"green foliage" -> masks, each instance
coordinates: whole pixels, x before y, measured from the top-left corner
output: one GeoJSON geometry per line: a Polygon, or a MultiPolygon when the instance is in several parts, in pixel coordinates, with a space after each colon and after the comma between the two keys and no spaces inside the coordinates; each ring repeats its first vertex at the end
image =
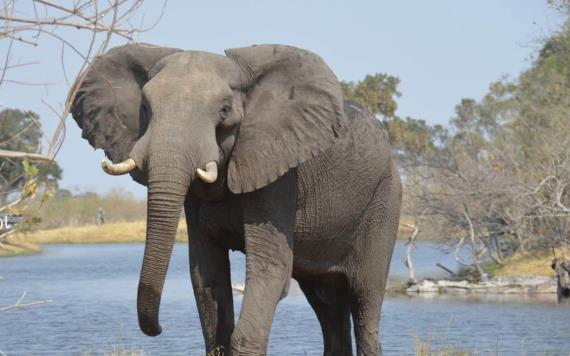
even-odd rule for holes
{"type": "Polygon", "coordinates": [[[30,163],[26,158],[22,163],[24,170],[25,173],[28,178],[34,178],[38,175],[39,171],[38,167],[34,165],[30,164],[30,163]]]}
{"type": "Polygon", "coordinates": [[[439,125],[429,126],[425,120],[407,117],[403,119],[395,117],[385,122],[386,127],[393,147],[397,155],[402,166],[407,166],[414,163],[428,159],[438,150],[437,144],[441,137],[447,135],[447,131],[443,126],[439,125]]]}
{"type": "MultiPolygon", "coordinates": [[[[30,111],[22,111],[14,109],[5,109],[0,112],[0,149],[5,150],[35,153],[41,149],[43,135],[38,115],[30,111]]],[[[31,164],[25,160],[22,165],[22,161],[13,159],[4,158],[0,158],[0,203],[5,203],[9,194],[16,192],[22,189],[30,178],[33,178],[36,183],[40,185],[45,185],[51,188],[57,188],[57,181],[61,178],[62,170],[55,162],[49,163],[37,163],[31,164]]]]}
{"type": "Polygon", "coordinates": [[[416,162],[432,154],[436,149],[436,142],[440,136],[445,134],[445,129],[439,125],[430,127],[425,120],[408,117],[402,119],[396,114],[397,106],[396,99],[402,95],[398,90],[400,78],[383,73],[377,73],[373,75],[366,75],[363,80],[355,82],[341,82],[341,87],[345,101],[349,100],[360,104],[372,114],[382,119],[388,132],[392,145],[401,165],[406,165],[410,162],[416,162]]]}
{"type": "Polygon", "coordinates": [[[366,75],[362,81],[356,82],[341,82],[341,87],[343,94],[345,100],[353,101],[363,106],[371,113],[375,115],[379,115],[384,118],[390,118],[394,117],[397,107],[396,98],[402,95],[397,89],[400,79],[390,75],[382,73],[377,73],[373,75],[366,75]]]}

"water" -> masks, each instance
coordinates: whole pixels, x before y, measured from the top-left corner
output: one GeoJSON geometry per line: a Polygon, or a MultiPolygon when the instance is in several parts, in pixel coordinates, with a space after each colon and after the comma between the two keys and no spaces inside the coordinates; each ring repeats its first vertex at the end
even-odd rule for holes
{"type": "MultiPolygon", "coordinates": [[[[139,244],[109,245],[58,245],[46,246],[43,255],[0,259],[0,275],[6,279],[0,282],[0,306],[14,303],[24,291],[28,291],[25,301],[52,299],[52,303],[19,310],[0,313],[0,350],[8,355],[73,355],[86,351],[96,355],[111,351],[113,345],[135,346],[152,355],[203,355],[203,341],[188,272],[187,246],[181,243],[176,246],[166,284],[161,311],[163,334],[155,338],[146,337],[139,331],[136,316],[136,291],[143,246],[139,244]]],[[[547,297],[545,303],[518,296],[491,299],[438,297],[432,299],[420,297],[390,297],[385,300],[382,314],[381,337],[386,356],[414,354],[414,339],[431,340],[432,344],[455,344],[466,350],[488,351],[514,355],[547,351],[556,354],[570,350],[570,308],[556,305],[553,296],[547,297]]],[[[270,338],[269,355],[320,355],[322,351],[320,327],[312,311],[297,287],[293,284],[291,292],[278,306],[270,338]]],[[[423,243],[415,253],[414,260],[420,274],[433,274],[441,272],[434,264],[438,262],[454,268],[453,259],[434,244],[423,243]]],[[[402,261],[404,247],[398,243],[390,275],[395,278],[407,277],[402,261]]],[[[232,277],[234,282],[242,282],[244,277],[244,256],[235,252],[232,257],[232,277]]],[[[235,296],[235,309],[238,314],[242,297],[235,296]]]]}

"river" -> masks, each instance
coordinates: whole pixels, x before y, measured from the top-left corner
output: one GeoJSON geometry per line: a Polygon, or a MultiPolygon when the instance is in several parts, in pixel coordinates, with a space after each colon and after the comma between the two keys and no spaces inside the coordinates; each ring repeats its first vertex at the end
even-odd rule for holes
{"type": "MultiPolygon", "coordinates": [[[[98,245],[47,245],[41,255],[0,259],[0,305],[13,304],[24,291],[28,292],[25,301],[51,299],[52,303],[0,313],[0,350],[7,355],[76,355],[85,352],[100,354],[111,351],[113,345],[134,346],[151,355],[203,355],[202,335],[188,273],[187,244],[176,244],[165,287],[161,311],[163,334],[155,338],[146,337],[139,331],[136,316],[136,291],[143,248],[143,244],[102,244],[98,245]]],[[[554,296],[541,300],[520,296],[497,298],[451,297],[440,296],[433,298],[400,296],[386,298],[382,309],[381,340],[386,355],[414,355],[415,340],[420,339],[436,345],[452,344],[461,349],[485,354],[498,352],[502,355],[536,354],[567,354],[570,349],[570,307],[556,305],[554,296]]],[[[323,353],[320,327],[313,312],[296,285],[292,285],[291,292],[278,306],[271,332],[269,346],[269,355],[319,355],[323,353]]],[[[435,267],[436,261],[455,268],[453,257],[437,244],[422,242],[414,254],[414,260],[419,276],[433,276],[444,272],[435,267]]],[[[398,241],[391,269],[390,278],[402,279],[407,276],[402,260],[405,247],[398,241]]],[[[244,255],[231,253],[233,283],[244,282],[244,255]]],[[[238,314],[242,297],[235,295],[235,309],[238,314]]]]}

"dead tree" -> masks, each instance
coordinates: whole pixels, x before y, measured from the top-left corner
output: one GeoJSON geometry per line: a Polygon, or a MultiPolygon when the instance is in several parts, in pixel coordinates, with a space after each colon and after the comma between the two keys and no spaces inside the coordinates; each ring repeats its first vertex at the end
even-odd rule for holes
{"type": "Polygon", "coordinates": [[[414,285],[418,282],[416,277],[415,270],[412,259],[412,251],[416,248],[415,241],[420,231],[421,224],[427,210],[424,210],[420,215],[415,217],[414,224],[405,224],[403,225],[413,230],[410,235],[406,244],[406,255],[404,259],[404,263],[409,272],[409,277],[407,283],[408,286],[414,285]]]}

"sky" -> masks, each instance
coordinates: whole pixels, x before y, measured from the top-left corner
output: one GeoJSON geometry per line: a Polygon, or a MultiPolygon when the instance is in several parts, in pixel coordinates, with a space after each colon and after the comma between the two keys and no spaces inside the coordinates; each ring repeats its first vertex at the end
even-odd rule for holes
{"type": "MultiPolygon", "coordinates": [[[[401,80],[397,114],[402,117],[422,118],[431,124],[445,124],[454,113],[455,106],[465,97],[480,99],[487,91],[490,83],[503,78],[514,78],[529,65],[544,39],[559,27],[563,19],[542,0],[483,0],[461,1],[451,0],[425,1],[416,0],[382,1],[297,0],[277,1],[169,1],[159,25],[140,36],[138,41],[190,50],[200,50],[223,54],[223,49],[268,43],[286,44],[310,50],[320,55],[341,80],[360,80],[367,74],[382,72],[397,76],[401,80]]],[[[64,104],[68,89],[61,63],[61,44],[47,38],[37,47],[16,44],[11,60],[15,63],[38,61],[37,65],[22,68],[8,72],[8,79],[50,85],[34,86],[3,83],[0,89],[0,106],[34,111],[40,115],[44,130],[49,135],[56,126],[56,118],[47,104],[57,108],[64,104]]],[[[70,115],[67,121],[65,141],[56,159],[64,171],[60,186],[76,192],[92,191],[102,193],[118,187],[141,198],[146,197],[146,189],[125,176],[112,178],[99,169],[104,153],[100,150],[95,151],[81,136],[80,130],[70,115]]],[[[63,56],[67,70],[68,81],[73,82],[81,60],[67,49],[63,56]]],[[[148,24],[160,14],[160,1],[148,1],[142,10],[148,24]]],[[[88,42],[76,31],[64,33],[84,47],[88,42]]],[[[6,42],[0,43],[0,55],[6,51],[6,42]]],[[[125,41],[114,40],[113,45],[120,45],[125,41]]]]}

